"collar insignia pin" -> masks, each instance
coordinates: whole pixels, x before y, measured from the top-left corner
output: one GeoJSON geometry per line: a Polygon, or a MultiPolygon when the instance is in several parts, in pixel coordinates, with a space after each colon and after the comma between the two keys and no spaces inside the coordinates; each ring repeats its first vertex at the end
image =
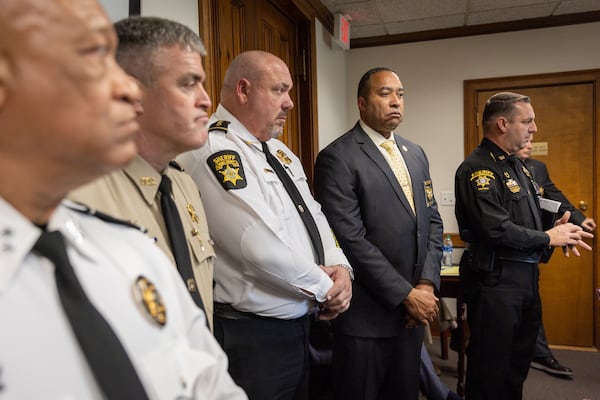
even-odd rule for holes
{"type": "Polygon", "coordinates": [[[146,186],[155,186],[157,185],[156,181],[154,177],[141,177],[140,180],[141,185],[146,186]]]}
{"type": "Polygon", "coordinates": [[[276,151],[276,155],[279,160],[287,165],[290,165],[292,162],[292,160],[288,157],[286,153],[279,149],[279,150],[276,151]]]}
{"type": "Polygon", "coordinates": [[[186,207],[186,209],[190,215],[191,220],[195,223],[197,224],[199,223],[199,219],[197,214],[194,208],[191,204],[187,204],[186,207]]]}

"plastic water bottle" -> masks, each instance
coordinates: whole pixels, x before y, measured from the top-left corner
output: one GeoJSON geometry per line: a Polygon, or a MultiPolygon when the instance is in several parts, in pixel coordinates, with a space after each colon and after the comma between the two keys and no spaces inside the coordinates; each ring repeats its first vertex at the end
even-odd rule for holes
{"type": "Polygon", "coordinates": [[[453,250],[453,244],[450,235],[446,235],[444,239],[442,248],[443,252],[442,261],[442,266],[452,266],[453,264],[453,260],[452,256],[453,250]]]}

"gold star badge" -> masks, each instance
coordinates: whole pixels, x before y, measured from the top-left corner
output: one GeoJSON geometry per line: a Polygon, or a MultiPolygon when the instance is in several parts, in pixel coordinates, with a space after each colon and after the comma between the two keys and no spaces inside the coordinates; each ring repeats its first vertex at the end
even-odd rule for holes
{"type": "Polygon", "coordinates": [[[230,182],[235,186],[237,185],[237,181],[242,179],[242,177],[238,174],[239,168],[237,168],[227,167],[225,170],[219,171],[223,176],[223,182],[230,182]]]}

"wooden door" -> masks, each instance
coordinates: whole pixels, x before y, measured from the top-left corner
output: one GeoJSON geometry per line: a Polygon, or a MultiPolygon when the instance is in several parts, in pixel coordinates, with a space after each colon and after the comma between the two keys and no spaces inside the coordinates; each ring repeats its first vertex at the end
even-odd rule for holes
{"type": "MultiPolygon", "coordinates": [[[[471,135],[465,142],[465,150],[471,151],[483,136],[480,123],[472,123],[480,120],[485,100],[498,91],[509,90],[530,96],[536,117],[538,131],[534,136],[534,157],[547,164],[551,179],[572,203],[578,206],[580,201],[586,202],[589,208],[583,213],[598,220],[595,212],[598,208],[594,201],[598,167],[597,132],[598,103],[596,98],[599,73],[595,71],[596,79],[574,79],[563,74],[471,81],[465,82],[465,102],[469,93],[471,104],[465,110],[465,117],[471,127],[471,135]],[[476,131],[476,140],[473,140],[474,127],[476,131]],[[474,91],[472,85],[478,86],[474,91]]],[[[586,347],[597,345],[594,329],[596,325],[594,305],[595,271],[600,270],[594,262],[598,255],[594,245],[594,252],[583,251],[581,257],[564,257],[560,249],[556,250],[549,264],[540,264],[540,290],[543,306],[543,321],[550,344],[586,347]]]]}
{"type": "Polygon", "coordinates": [[[297,154],[299,153],[299,141],[298,128],[298,118],[297,75],[295,72],[296,58],[296,42],[294,21],[284,14],[267,0],[260,0],[261,4],[258,10],[258,48],[267,51],[276,55],[284,61],[290,70],[294,83],[290,96],[293,101],[295,106],[290,112],[282,134],[278,139],[282,141],[297,154]]]}

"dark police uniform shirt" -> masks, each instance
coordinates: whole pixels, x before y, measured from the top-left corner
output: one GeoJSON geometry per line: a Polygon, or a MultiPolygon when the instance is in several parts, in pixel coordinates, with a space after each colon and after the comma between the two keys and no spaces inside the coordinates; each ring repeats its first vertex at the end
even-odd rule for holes
{"type": "Polygon", "coordinates": [[[541,229],[536,221],[539,217],[539,207],[536,193],[532,193],[534,204],[527,198],[534,189],[531,173],[516,157],[512,157],[516,162],[516,167],[512,164],[507,153],[485,137],[480,144],[458,168],[455,178],[456,206],[455,211],[462,240],[475,246],[492,247],[496,252],[510,254],[513,259],[528,258],[537,263],[542,252],[549,245],[549,237],[541,229]],[[516,173],[516,168],[521,169],[521,177],[516,173]]]}
{"type": "Polygon", "coordinates": [[[550,178],[547,167],[543,162],[535,159],[530,158],[523,161],[527,167],[533,174],[535,182],[539,185],[539,189],[541,197],[560,202],[561,204],[557,215],[560,216],[567,211],[571,212],[570,222],[575,224],[581,226],[586,218],[586,216],[574,206],[554,183],[550,178]]]}

